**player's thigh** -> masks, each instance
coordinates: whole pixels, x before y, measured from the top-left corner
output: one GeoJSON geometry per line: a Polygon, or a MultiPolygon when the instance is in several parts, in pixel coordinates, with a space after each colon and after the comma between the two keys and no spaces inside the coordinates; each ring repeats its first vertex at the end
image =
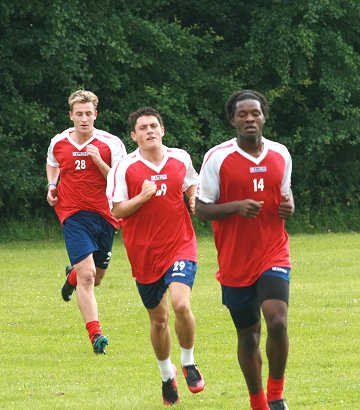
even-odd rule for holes
{"type": "Polygon", "coordinates": [[[147,310],[149,317],[150,323],[153,325],[163,326],[167,325],[169,318],[169,309],[168,302],[167,293],[164,293],[162,298],[160,302],[153,308],[147,308],[147,310]]]}
{"type": "Polygon", "coordinates": [[[164,277],[164,281],[167,286],[168,284],[172,306],[175,311],[182,309],[190,309],[190,300],[191,290],[194,283],[197,270],[197,263],[193,261],[187,260],[176,260],[172,265],[165,273],[164,277]]]}
{"type": "Polygon", "coordinates": [[[92,254],[90,254],[79,262],[75,264],[74,265],[74,269],[75,268],[78,281],[85,280],[93,281],[95,277],[96,271],[96,270],[92,254]]]}
{"type": "Polygon", "coordinates": [[[255,285],[244,287],[231,287],[222,285],[222,302],[228,309],[234,324],[237,329],[245,329],[253,326],[259,322],[261,317],[259,299],[258,301],[255,285]]]}
{"type": "Polygon", "coordinates": [[[91,229],[84,219],[77,214],[74,214],[68,218],[64,221],[63,230],[65,242],[70,261],[72,265],[77,264],[89,256],[93,254],[93,252],[97,250],[97,244],[91,229]]]}
{"type": "Polygon", "coordinates": [[[257,291],[260,302],[263,315],[268,327],[282,327],[286,326],[288,315],[289,291],[289,282],[287,278],[268,275],[262,275],[257,282],[257,291]]]}
{"type": "Polygon", "coordinates": [[[171,303],[173,308],[175,312],[180,311],[185,311],[190,310],[190,306],[191,288],[186,284],[179,282],[171,282],[169,285],[169,290],[171,303]]]}
{"type": "Polygon", "coordinates": [[[98,230],[96,235],[96,239],[97,249],[93,255],[96,267],[98,268],[97,277],[101,275],[101,270],[103,270],[102,278],[110,262],[112,255],[112,249],[115,232],[115,228],[108,222],[103,218],[99,215],[99,223],[98,230]]]}
{"type": "Polygon", "coordinates": [[[147,284],[143,284],[136,281],[136,283],[139,294],[146,309],[150,310],[155,308],[161,303],[167,302],[167,287],[162,276],[158,281],[151,283],[147,284]]]}

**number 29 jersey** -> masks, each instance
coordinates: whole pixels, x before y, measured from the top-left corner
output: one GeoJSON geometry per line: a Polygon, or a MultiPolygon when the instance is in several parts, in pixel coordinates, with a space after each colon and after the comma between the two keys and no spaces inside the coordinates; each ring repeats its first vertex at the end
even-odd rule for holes
{"type": "Polygon", "coordinates": [[[75,128],[69,128],[53,138],[48,149],[47,164],[53,167],[59,167],[60,171],[60,180],[58,186],[58,201],[55,207],[55,211],[59,219],[61,224],[70,216],[81,210],[98,213],[116,228],[119,228],[119,221],[111,215],[108,201],[106,195],[106,179],[90,157],[87,156],[86,147],[89,143],[95,145],[99,150],[101,157],[105,163],[111,167],[116,162],[126,155],[126,150],[124,145],[119,138],[105,131],[94,129],[94,135],[82,145],[76,144],[71,137],[75,128]]]}
{"type": "Polygon", "coordinates": [[[259,215],[255,218],[248,218],[235,214],[223,219],[212,221],[215,245],[217,249],[219,269],[216,276],[220,283],[226,286],[240,287],[252,285],[265,270],[276,266],[290,267],[289,242],[284,220],[280,218],[278,213],[282,194],[289,194],[290,188],[292,163],[290,154],[284,145],[262,138],[264,145],[263,151],[257,159],[240,149],[235,138],[210,149],[205,156],[200,174],[199,199],[206,203],[224,203],[249,199],[264,201],[259,215]]]}
{"type": "Polygon", "coordinates": [[[181,149],[163,147],[164,159],[158,167],[141,157],[139,149],[130,154],[111,169],[108,175],[107,193],[110,204],[125,201],[132,198],[140,193],[144,180],[154,181],[158,187],[156,193],[133,214],[122,219],[122,230],[123,240],[132,269],[132,274],[140,284],[146,284],[153,283],[160,279],[173,263],[178,260],[185,259],[196,262],[196,238],[189,212],[184,201],[183,193],[190,187],[198,184],[198,175],[193,167],[191,159],[188,153],[181,149]]]}

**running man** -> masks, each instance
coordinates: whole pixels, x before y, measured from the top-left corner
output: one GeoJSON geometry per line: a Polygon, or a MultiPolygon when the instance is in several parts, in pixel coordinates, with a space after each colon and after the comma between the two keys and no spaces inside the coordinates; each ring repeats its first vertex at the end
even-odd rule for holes
{"type": "Polygon", "coordinates": [[[94,292],[94,286],[98,286],[104,276],[111,258],[112,245],[115,231],[120,225],[120,221],[111,215],[106,194],[106,178],[111,166],[126,155],[126,148],[119,138],[104,131],[95,129],[94,124],[97,117],[98,98],[94,93],[84,90],[78,90],[70,95],[68,100],[70,108],[70,119],[75,126],[55,136],[51,141],[48,151],[46,169],[48,184],[47,201],[55,210],[63,229],[66,246],[71,265],[66,268],[66,280],[62,290],[62,296],[65,301],[69,301],[75,289],[78,303],[94,352],[98,354],[105,353],[105,347],[109,344],[106,336],[102,334],[98,316],[98,307],[94,292]]]}
{"type": "Polygon", "coordinates": [[[219,269],[216,276],[222,287],[222,302],[228,308],[237,331],[238,341],[238,361],[245,378],[250,397],[251,408],[255,410],[284,410],[288,409],[283,397],[285,367],[287,362],[289,342],[287,332],[290,272],[289,243],[284,221],[294,213],[294,204],[290,186],[292,163],[290,155],[285,146],[262,137],[262,131],[268,111],[268,104],[264,96],[253,90],[244,90],[231,94],[225,106],[228,119],[236,131],[236,137],[213,148],[205,155],[200,175],[200,186],[194,213],[202,220],[211,220],[216,248],[217,248],[219,269]],[[269,371],[266,395],[263,388],[261,375],[262,361],[259,346],[260,341],[261,321],[260,311],[262,311],[267,327],[266,352],[269,365],[269,371]]]}
{"type": "Polygon", "coordinates": [[[170,338],[168,292],[175,315],[175,331],[180,345],[182,370],[191,393],[198,393],[204,389],[205,382],[194,360],[195,321],[190,304],[190,296],[197,269],[196,240],[189,212],[184,201],[184,191],[188,197],[190,209],[194,209],[198,177],[188,153],[183,150],[164,146],[162,140],[165,132],[162,118],[158,111],[150,107],[142,107],[128,116],[132,139],[138,144],[138,149],[111,169],[108,176],[107,194],[115,217],[123,219],[123,240],[141,298],[149,316],[150,324],[150,337],[162,378],[162,396],[165,405],[172,405],[179,402],[177,383],[177,370],[170,358],[170,338]]]}

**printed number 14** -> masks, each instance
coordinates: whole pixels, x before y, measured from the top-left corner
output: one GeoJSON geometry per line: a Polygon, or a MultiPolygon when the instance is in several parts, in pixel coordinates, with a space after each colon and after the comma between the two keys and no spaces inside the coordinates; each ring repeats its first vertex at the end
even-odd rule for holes
{"type": "Polygon", "coordinates": [[[253,179],[254,191],[255,192],[259,191],[263,191],[264,189],[264,182],[263,178],[258,179],[260,180],[256,179],[253,179]]]}

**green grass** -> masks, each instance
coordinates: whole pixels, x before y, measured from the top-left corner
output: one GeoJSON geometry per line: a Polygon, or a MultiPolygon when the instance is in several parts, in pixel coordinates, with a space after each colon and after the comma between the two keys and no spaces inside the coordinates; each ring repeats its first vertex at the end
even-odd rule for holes
{"type": "MultiPolygon", "coordinates": [[[[129,267],[121,239],[117,238],[114,245],[113,259],[104,282],[96,291],[102,327],[110,342],[107,356],[94,356],[75,300],[68,303],[62,301],[60,293],[67,256],[63,242],[27,242],[0,244],[1,270],[0,285],[1,289],[0,306],[1,340],[0,409],[128,409],[151,410],[162,409],[160,376],[150,343],[148,319],[129,271],[129,267]]],[[[360,324],[360,286],[359,263],[360,235],[356,234],[291,235],[292,258],[293,262],[289,327],[291,345],[287,370],[285,395],[291,410],[353,410],[359,408],[360,374],[359,334],[360,324]]],[[[193,395],[187,390],[183,377],[179,376],[179,389],[182,400],[177,409],[249,409],[247,390],[236,360],[236,340],[235,331],[227,311],[221,304],[220,287],[214,277],[216,266],[216,256],[211,236],[198,238],[199,269],[193,292],[192,303],[197,323],[196,359],[207,382],[204,393],[193,395]]],[[[177,341],[173,336],[172,361],[180,368],[180,356],[177,341]]],[[[267,374],[266,360],[264,356],[264,382],[267,374]]]]}

